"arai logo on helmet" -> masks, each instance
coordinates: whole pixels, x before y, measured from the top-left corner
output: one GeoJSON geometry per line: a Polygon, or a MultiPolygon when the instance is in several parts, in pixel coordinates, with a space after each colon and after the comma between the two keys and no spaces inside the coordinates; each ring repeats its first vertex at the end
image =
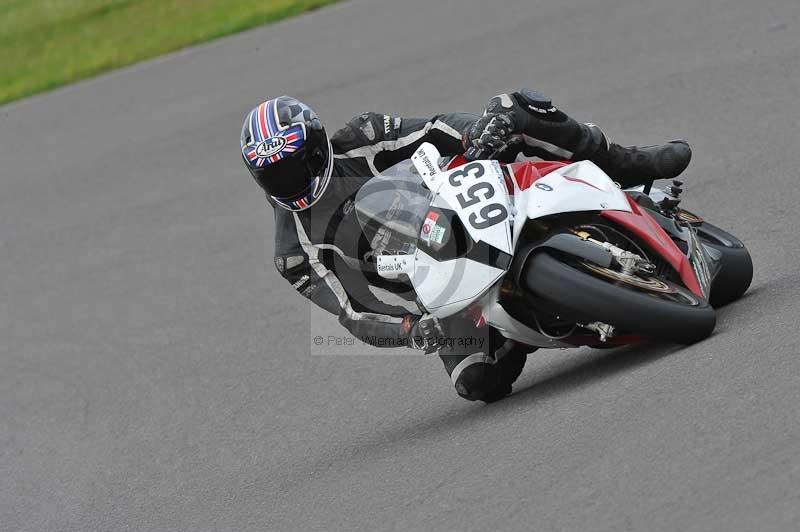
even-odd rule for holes
{"type": "Polygon", "coordinates": [[[256,154],[258,157],[265,158],[270,157],[282,151],[287,143],[286,138],[279,136],[275,137],[272,137],[265,140],[258,145],[256,149],[256,154]]]}

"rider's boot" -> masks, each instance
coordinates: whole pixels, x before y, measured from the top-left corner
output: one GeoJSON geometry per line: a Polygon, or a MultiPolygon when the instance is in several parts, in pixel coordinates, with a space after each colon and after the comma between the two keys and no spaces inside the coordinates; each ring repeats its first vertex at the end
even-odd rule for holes
{"type": "Polygon", "coordinates": [[[691,160],[692,150],[685,140],[673,140],[664,144],[640,147],[634,146],[623,146],[609,142],[600,128],[593,124],[583,124],[584,136],[575,153],[574,160],[590,160],[596,164],[624,188],[634,187],[658,179],[668,179],[675,178],[685,170],[691,160]]]}

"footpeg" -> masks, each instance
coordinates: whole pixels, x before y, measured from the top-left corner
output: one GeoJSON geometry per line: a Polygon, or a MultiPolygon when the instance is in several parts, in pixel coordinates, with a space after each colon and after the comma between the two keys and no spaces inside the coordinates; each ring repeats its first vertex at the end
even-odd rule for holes
{"type": "Polygon", "coordinates": [[[612,325],[600,322],[594,322],[581,326],[587,329],[591,330],[599,334],[601,342],[605,343],[609,338],[615,336],[615,329],[612,325]]]}
{"type": "Polygon", "coordinates": [[[659,209],[666,214],[674,212],[681,201],[681,195],[683,192],[683,182],[679,180],[674,180],[672,185],[661,190],[666,196],[662,201],[657,204],[659,209]]]}

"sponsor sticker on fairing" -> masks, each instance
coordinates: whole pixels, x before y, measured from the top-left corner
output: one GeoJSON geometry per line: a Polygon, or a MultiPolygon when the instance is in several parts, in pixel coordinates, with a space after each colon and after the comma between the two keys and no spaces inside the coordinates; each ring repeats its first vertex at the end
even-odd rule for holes
{"type": "Polygon", "coordinates": [[[439,217],[439,214],[431,210],[427,215],[423,224],[420,235],[420,239],[426,242],[430,241],[432,232],[436,226],[436,223],[439,217]]]}
{"type": "Polygon", "coordinates": [[[446,233],[446,228],[441,225],[434,225],[431,230],[429,240],[440,245],[443,241],[446,233]]]}

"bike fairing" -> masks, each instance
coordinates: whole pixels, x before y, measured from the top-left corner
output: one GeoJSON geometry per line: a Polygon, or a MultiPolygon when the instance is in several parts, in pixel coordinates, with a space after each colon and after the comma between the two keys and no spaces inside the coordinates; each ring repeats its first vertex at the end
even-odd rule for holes
{"type": "MultiPolygon", "coordinates": [[[[419,241],[405,270],[426,311],[443,319],[471,304],[480,309],[487,324],[502,331],[505,337],[528,344],[544,347],[562,347],[587,344],[568,339],[570,333],[557,337],[549,336],[538,322],[534,328],[515,321],[538,315],[531,307],[516,314],[506,309],[496,283],[504,274],[508,290],[530,304],[541,307],[553,317],[582,315],[584,303],[594,308],[592,316],[595,320],[606,315],[624,331],[645,333],[649,336],[689,343],[705,337],[714,329],[715,315],[707,302],[708,288],[696,295],[674,283],[669,270],[659,270],[650,258],[665,260],[677,247],[650,215],[634,207],[629,198],[593,163],[585,161],[564,166],[538,178],[534,187],[515,188],[515,267],[507,261],[484,262],[470,253],[468,245],[461,254],[430,260],[424,240],[419,241]],[[585,229],[592,227],[580,223],[603,223],[603,217],[616,213],[627,213],[636,216],[624,228],[635,236],[653,236],[646,252],[629,240],[640,255],[619,247],[607,239],[596,241],[585,229]],[[646,294],[629,293],[580,273],[581,269],[597,272],[600,276],[630,284],[660,297],[652,299],[646,294]],[[546,301],[537,303],[525,295],[553,285],[552,279],[543,274],[545,268],[561,279],[559,290],[544,291],[546,301]],[[520,229],[527,226],[546,233],[522,238],[520,229]],[[548,256],[547,249],[559,252],[547,264],[537,259],[548,256]],[[570,308],[559,307],[560,299],[570,294],[570,308]],[[627,304],[640,308],[643,314],[627,313],[627,304]],[[527,259],[535,247],[541,247],[543,251],[527,259]],[[656,244],[658,238],[666,239],[665,244],[656,244]],[[535,278],[526,273],[532,266],[535,278]],[[608,269],[618,263],[620,270],[608,269]],[[578,261],[574,271],[570,261],[578,261]],[[586,286],[585,291],[577,288],[581,283],[586,286]],[[455,268],[461,275],[452,277],[455,268]],[[553,339],[565,341],[554,344],[553,339]]],[[[501,256],[504,239],[495,237],[510,233],[511,219],[504,217],[471,220],[466,214],[474,203],[459,193],[470,184],[461,182],[465,174],[486,175],[482,183],[489,185],[503,174],[486,161],[476,161],[433,176],[426,172],[425,157],[436,160],[435,148],[424,144],[412,159],[431,193],[429,206],[455,209],[473,238],[475,249],[482,242],[495,249],[495,257],[501,256]],[[480,232],[495,226],[506,228],[496,234],[480,232]]],[[[674,237],[695,242],[688,253],[691,264],[705,278],[710,279],[709,262],[720,261],[719,253],[710,253],[698,242],[694,228],[669,225],[674,214],[663,209],[675,203],[668,202],[653,211],[653,216],[664,218],[666,228],[674,237]]],[[[583,322],[577,317],[564,324],[598,331],[602,343],[613,333],[613,328],[605,323],[583,322]]],[[[495,212],[490,203],[498,200],[493,192],[480,199],[481,211],[495,212]]],[[[509,192],[501,188],[495,194],[505,198],[509,192]]],[[[397,260],[391,256],[379,256],[379,260],[397,260]]],[[[367,197],[357,199],[356,211],[367,197]]],[[[696,285],[697,280],[691,270],[687,273],[696,285]]],[[[391,202],[391,194],[385,194],[384,203],[391,202]]],[[[418,208],[424,213],[429,208],[423,204],[418,208]]],[[[373,203],[368,211],[380,211],[373,203]]]]}

